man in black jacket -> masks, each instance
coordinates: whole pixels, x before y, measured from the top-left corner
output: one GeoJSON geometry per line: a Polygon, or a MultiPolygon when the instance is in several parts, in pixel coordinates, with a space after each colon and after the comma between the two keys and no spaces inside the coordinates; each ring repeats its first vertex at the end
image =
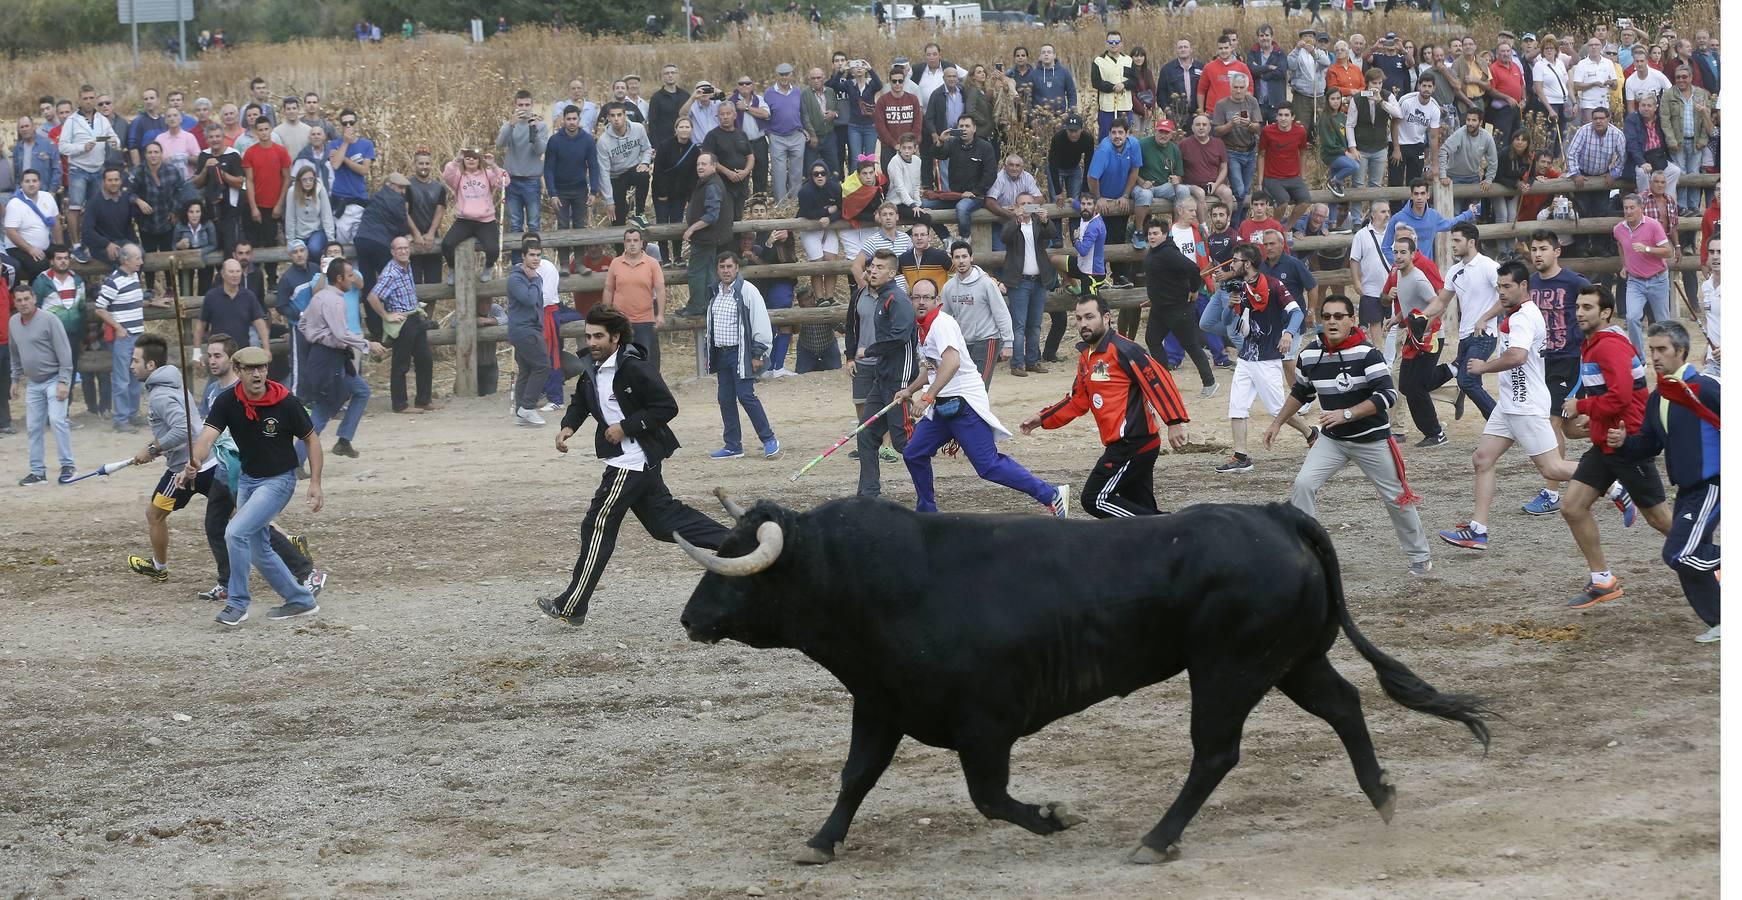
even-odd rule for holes
{"type": "Polygon", "coordinates": [[[1170,237],[1171,224],[1165,218],[1155,218],[1147,223],[1149,247],[1144,259],[1149,317],[1144,338],[1152,358],[1165,361],[1167,357],[1165,343],[1170,334],[1175,336],[1198,370],[1202,386],[1200,397],[1206,399],[1215,395],[1218,386],[1198,325],[1199,316],[1194,298],[1203,283],[1198,264],[1183,253],[1170,237]]]}
{"type": "Polygon", "coordinates": [[[944,149],[946,165],[943,175],[944,190],[961,195],[955,199],[938,199],[927,201],[926,207],[934,209],[955,209],[959,236],[961,240],[970,240],[972,213],[982,207],[998,173],[998,161],[994,150],[988,141],[977,137],[977,127],[971,115],[964,113],[957,118],[955,139],[947,142],[944,149]]]}
{"type": "Polygon", "coordinates": [[[626,514],[632,510],[654,539],[671,543],[677,533],[696,546],[716,550],[729,530],[672,497],[664,482],[660,464],[680,445],[668,424],[679,409],[656,369],[646,362],[646,351],[632,340],[632,327],[627,317],[610,306],[600,305],[587,312],[586,335],[591,364],[579,377],[555,444],[557,451],[568,453],[567,441],[590,416],[596,420],[595,452],[606,464],[604,475],[581,524],[582,553],[578,557],[569,586],[556,598],[538,598],[538,608],[551,617],[579,627],[584,621],[591,595],[614,548],[617,533],[626,514]]]}

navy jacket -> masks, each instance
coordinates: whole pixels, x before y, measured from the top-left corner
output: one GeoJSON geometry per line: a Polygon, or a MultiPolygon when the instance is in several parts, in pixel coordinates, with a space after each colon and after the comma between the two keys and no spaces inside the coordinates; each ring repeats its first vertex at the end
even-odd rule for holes
{"type": "MultiPolygon", "coordinates": [[[[1692,410],[1664,400],[1658,390],[1653,390],[1647,401],[1643,426],[1637,433],[1628,437],[1620,450],[1630,458],[1637,459],[1663,453],[1669,481],[1683,491],[1706,483],[1720,483],[1720,430],[1705,422],[1692,410]],[[1664,408],[1668,406],[1666,428],[1664,408]]],[[[1702,374],[1691,364],[1683,367],[1680,377],[1692,389],[1697,389],[1699,401],[1713,412],[1721,415],[1721,383],[1716,379],[1702,374]]]]}
{"type": "Polygon", "coordinates": [[[583,197],[592,193],[600,193],[607,179],[597,154],[594,138],[584,130],[579,131],[571,138],[565,130],[559,129],[550,138],[545,148],[544,167],[545,190],[552,196],[569,197],[583,197]]]}

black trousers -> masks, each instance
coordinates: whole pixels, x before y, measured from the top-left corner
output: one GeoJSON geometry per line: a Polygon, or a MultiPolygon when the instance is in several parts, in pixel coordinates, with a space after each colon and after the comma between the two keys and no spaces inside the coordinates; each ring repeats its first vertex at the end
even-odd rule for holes
{"type": "Polygon", "coordinates": [[[431,390],[433,358],[428,338],[429,325],[424,315],[412,315],[406,319],[397,338],[393,340],[390,385],[392,407],[396,412],[408,407],[406,377],[415,364],[416,405],[427,408],[431,403],[431,390]]]}
{"type": "Polygon", "coordinates": [[[1194,303],[1170,304],[1166,306],[1151,305],[1146,330],[1146,343],[1151,357],[1165,363],[1167,357],[1165,342],[1170,333],[1176,338],[1197,369],[1203,385],[1208,386],[1216,382],[1211,363],[1198,324],[1198,315],[1194,303]]]}
{"type": "Polygon", "coordinates": [[[649,186],[649,174],[630,170],[610,178],[614,202],[614,225],[621,226],[625,224],[630,210],[637,216],[644,216],[649,186]],[[633,202],[629,199],[633,192],[633,202]]]}
{"type": "MultiPolygon", "coordinates": [[[[905,422],[906,412],[903,404],[897,404],[860,431],[856,439],[856,448],[859,454],[860,471],[857,495],[863,497],[880,497],[880,469],[879,450],[885,434],[889,435],[893,449],[900,453],[906,450],[908,436],[905,422]]],[[[867,417],[891,402],[895,393],[903,387],[898,363],[887,370],[881,363],[864,398],[863,408],[867,417]]]]}
{"type": "Polygon", "coordinates": [[[358,267],[364,280],[360,293],[365,332],[372,340],[380,340],[383,334],[383,322],[367,299],[380,274],[391,260],[390,245],[370,240],[355,240],[353,245],[357,254],[358,267]]]}
{"type": "Polygon", "coordinates": [[[769,186],[770,169],[771,165],[770,154],[770,143],[769,138],[765,135],[752,140],[752,149],[755,155],[751,179],[754,193],[767,193],[769,186]]]}
{"type": "Polygon", "coordinates": [[[650,461],[643,471],[632,471],[607,464],[600,484],[582,521],[580,534],[582,550],[575,564],[570,584],[556,600],[555,605],[563,615],[584,616],[592,594],[613,551],[618,532],[626,515],[632,511],[655,540],[671,543],[673,534],[680,534],[693,545],[706,549],[717,549],[726,537],[729,529],[696,510],[673,498],[663,480],[661,464],[650,461]]]}
{"type": "Polygon", "coordinates": [[[1677,573],[1689,604],[1706,625],[1720,624],[1720,581],[1715,571],[1721,560],[1720,550],[1713,540],[1720,524],[1719,485],[1714,481],[1678,491],[1674,503],[1671,528],[1667,535],[1662,555],[1664,560],[1677,573]]]}
{"type": "Polygon", "coordinates": [[[500,254],[499,223],[456,218],[440,245],[442,255],[451,271],[454,266],[455,252],[459,245],[468,238],[476,238],[486,255],[485,267],[490,268],[495,266],[500,254]]]}
{"type": "Polygon", "coordinates": [[[1160,450],[1156,448],[1130,455],[1108,449],[1103,452],[1083,487],[1082,506],[1091,515],[1097,518],[1134,517],[1160,514],[1154,498],[1153,472],[1160,450]]]}
{"type": "Polygon", "coordinates": [[[1042,356],[1043,360],[1049,362],[1059,362],[1058,354],[1059,348],[1066,333],[1071,330],[1067,325],[1065,311],[1052,311],[1048,313],[1049,323],[1042,356]]]}
{"type": "MultiPolygon", "coordinates": [[[[207,501],[204,526],[209,548],[216,563],[218,585],[227,585],[229,580],[229,556],[225,536],[225,529],[234,512],[235,500],[220,469],[213,469],[207,493],[207,501]]],[[[278,527],[269,527],[269,537],[272,548],[284,561],[294,578],[300,582],[306,579],[313,570],[312,560],[301,552],[278,527]]]]}
{"type": "Polygon", "coordinates": [[[1431,392],[1451,379],[1453,375],[1441,367],[1439,361],[1439,348],[1429,352],[1420,352],[1400,364],[1400,389],[1404,396],[1414,423],[1425,437],[1439,434],[1442,430],[1431,392]]]}

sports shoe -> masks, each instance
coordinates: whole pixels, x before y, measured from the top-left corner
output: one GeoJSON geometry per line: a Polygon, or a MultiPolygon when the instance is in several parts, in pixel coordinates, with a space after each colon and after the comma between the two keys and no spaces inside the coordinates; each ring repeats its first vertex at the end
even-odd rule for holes
{"type": "Polygon", "coordinates": [[[318,597],[324,587],[328,577],[324,571],[316,570],[311,570],[310,575],[301,582],[302,586],[309,590],[313,596],[318,597]]]}
{"type": "Polygon", "coordinates": [[[516,417],[520,424],[533,427],[542,426],[546,424],[545,420],[536,409],[528,408],[521,408],[516,411],[516,417]]]}
{"type": "Polygon", "coordinates": [[[117,433],[128,434],[133,434],[138,432],[139,428],[130,422],[120,422],[112,424],[112,430],[117,433]]]}
{"type": "Polygon", "coordinates": [[[1625,489],[1617,485],[1614,493],[1609,498],[1621,513],[1623,517],[1624,527],[1630,528],[1635,524],[1637,516],[1637,508],[1630,495],[1625,489]]]}
{"type": "Polygon", "coordinates": [[[341,438],[336,441],[331,451],[334,455],[352,458],[358,458],[359,454],[348,440],[341,438]]]}
{"type": "Polygon", "coordinates": [[[227,604],[216,617],[216,621],[222,625],[234,627],[243,623],[248,617],[248,612],[246,608],[232,604],[227,604]]]}
{"type": "Polygon", "coordinates": [[[745,455],[741,449],[735,450],[722,448],[709,454],[710,459],[721,460],[742,458],[745,455]]]}
{"type": "Polygon", "coordinates": [[[63,483],[70,480],[76,476],[76,470],[74,466],[68,465],[64,465],[59,468],[58,478],[63,483]]]}
{"type": "Polygon", "coordinates": [[[1327,188],[1332,195],[1339,199],[1345,197],[1345,187],[1342,181],[1336,180],[1329,180],[1327,183],[1327,188]]]}
{"type": "Polygon", "coordinates": [[[547,401],[545,404],[539,407],[539,412],[551,412],[559,410],[563,408],[557,403],[547,401]]]}
{"type": "Polygon", "coordinates": [[[1418,448],[1428,448],[1441,446],[1449,442],[1449,439],[1443,430],[1434,435],[1424,437],[1414,445],[1418,448]]]}
{"type": "Polygon", "coordinates": [[[1206,399],[1213,398],[1217,393],[1219,389],[1219,382],[1212,382],[1203,386],[1200,392],[1200,399],[1206,399]]]}
{"type": "Polygon", "coordinates": [[[1522,506],[1522,510],[1528,514],[1541,516],[1555,513],[1560,510],[1560,500],[1556,497],[1552,497],[1547,489],[1539,489],[1538,493],[1533,499],[1522,506]]]}
{"type": "Polygon", "coordinates": [[[1433,568],[1431,560],[1422,560],[1422,561],[1410,563],[1408,570],[1410,575],[1421,577],[1426,577],[1431,573],[1433,568]]]}
{"type": "Polygon", "coordinates": [[[1105,286],[1117,289],[1129,289],[1135,286],[1129,279],[1123,276],[1115,276],[1110,279],[1102,282],[1105,286]]]}
{"type": "Polygon", "coordinates": [[[902,455],[891,447],[885,446],[878,451],[880,459],[886,462],[894,463],[902,461],[902,455]]]}
{"type": "Polygon", "coordinates": [[[1720,641],[1720,633],[1721,625],[1715,625],[1695,638],[1696,642],[1701,643],[1714,643],[1720,641]]]}
{"type": "Polygon", "coordinates": [[[1130,244],[1133,249],[1142,250],[1146,250],[1148,246],[1146,235],[1140,232],[1134,234],[1131,239],[1130,244]]]}
{"type": "Polygon", "coordinates": [[[858,450],[854,449],[847,454],[848,460],[856,460],[860,459],[860,454],[858,450]]]}
{"type": "Polygon", "coordinates": [[[216,585],[210,589],[201,592],[197,595],[200,600],[211,602],[227,602],[228,598],[227,589],[222,585],[216,585]]]}
{"type": "Polygon", "coordinates": [[[1571,609],[1584,609],[1622,598],[1624,592],[1620,586],[1618,577],[1612,576],[1604,583],[1589,581],[1582,593],[1567,601],[1566,606],[1571,609]]]}
{"type": "Polygon", "coordinates": [[[1476,533],[1468,522],[1459,523],[1451,530],[1443,530],[1438,533],[1439,537],[1448,544],[1466,549],[1485,551],[1488,547],[1489,536],[1486,532],[1476,533]]]}
{"type": "Polygon", "coordinates": [[[295,547],[305,558],[312,560],[311,546],[304,534],[296,534],[294,535],[287,535],[287,539],[291,545],[295,547]]]}
{"type": "Polygon", "coordinates": [[[1248,454],[1235,452],[1227,461],[1216,468],[1216,472],[1220,474],[1229,474],[1250,472],[1254,466],[1248,454]]]}
{"type": "Polygon", "coordinates": [[[155,565],[151,559],[131,554],[128,558],[128,566],[134,572],[150,578],[155,582],[162,583],[168,580],[170,574],[168,568],[155,565]]]}
{"type": "Polygon", "coordinates": [[[779,458],[783,452],[780,443],[777,439],[770,439],[764,443],[765,459],[773,460],[779,458]]]}
{"type": "Polygon", "coordinates": [[[479,273],[478,281],[482,283],[487,283],[493,280],[494,274],[491,269],[485,269],[479,273]]]}
{"type": "Polygon", "coordinates": [[[87,249],[80,243],[74,245],[70,251],[71,257],[80,264],[87,264],[91,262],[91,257],[87,249]]]}
{"type": "Polygon", "coordinates": [[[29,487],[47,484],[48,480],[43,476],[35,473],[29,473],[17,483],[21,486],[29,487]]]}
{"type": "Polygon", "coordinates": [[[1047,505],[1054,516],[1060,519],[1064,519],[1068,517],[1070,486],[1061,483],[1057,488],[1057,492],[1053,501],[1047,505]]]}
{"type": "Polygon", "coordinates": [[[311,615],[318,613],[320,608],[317,602],[307,604],[288,604],[280,605],[267,613],[268,620],[279,621],[311,615]]]}
{"type": "Polygon", "coordinates": [[[553,598],[538,598],[537,605],[542,612],[551,618],[572,626],[578,627],[584,622],[586,615],[585,607],[575,614],[565,614],[559,611],[553,598]]]}

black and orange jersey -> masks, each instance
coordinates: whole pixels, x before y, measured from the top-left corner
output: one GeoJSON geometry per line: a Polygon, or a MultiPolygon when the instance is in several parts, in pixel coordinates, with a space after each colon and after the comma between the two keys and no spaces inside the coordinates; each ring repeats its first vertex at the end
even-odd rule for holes
{"type": "Polygon", "coordinates": [[[1148,408],[1152,406],[1166,424],[1184,424],[1190,419],[1169,372],[1136,343],[1110,330],[1095,347],[1080,347],[1078,369],[1069,396],[1041,412],[1041,425],[1047,429],[1060,428],[1086,412],[1093,412],[1104,445],[1134,441],[1144,451],[1158,444],[1160,433],[1148,408]]]}

